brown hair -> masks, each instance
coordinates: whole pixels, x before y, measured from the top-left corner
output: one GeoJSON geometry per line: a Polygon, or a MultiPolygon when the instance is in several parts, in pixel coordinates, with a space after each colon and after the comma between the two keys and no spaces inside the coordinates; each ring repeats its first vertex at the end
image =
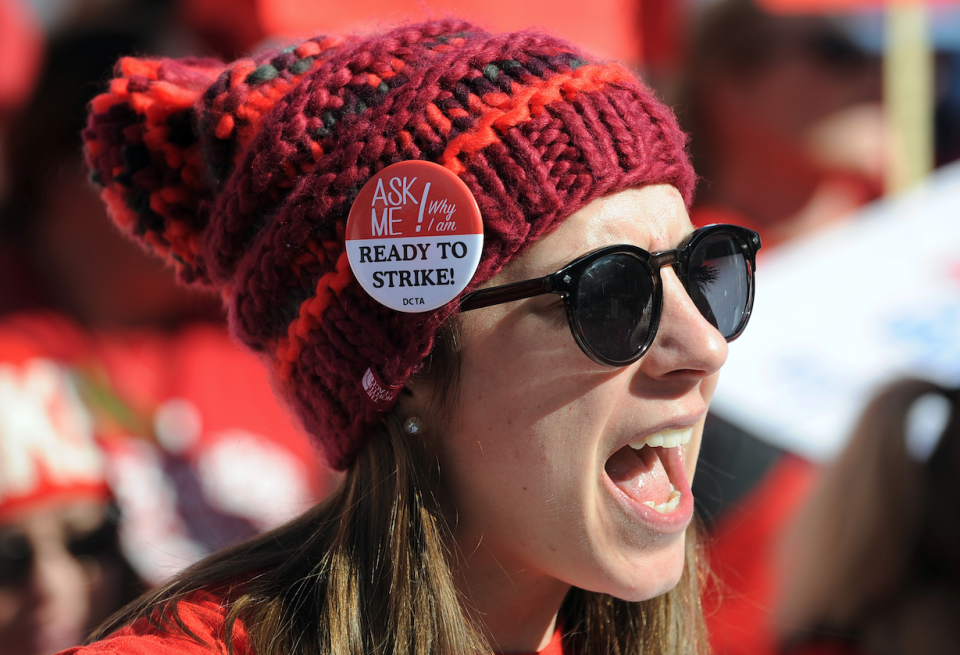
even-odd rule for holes
{"type": "MultiPolygon", "coordinates": [[[[389,413],[348,470],[341,485],[322,503],[286,525],[214,554],[113,616],[91,639],[98,638],[143,615],[158,625],[193,635],[178,615],[178,603],[192,591],[210,586],[226,587],[230,608],[225,632],[231,652],[235,620],[242,619],[257,655],[350,653],[419,654],[488,653],[492,650],[460,602],[452,571],[452,536],[441,506],[439,467],[421,440],[411,439],[403,433],[401,410],[389,413]]],[[[687,532],[685,570],[678,586],[663,596],[637,603],[572,588],[561,608],[566,639],[574,652],[585,654],[685,654],[706,652],[706,635],[699,598],[700,576],[696,531],[692,525],[687,532]]],[[[456,389],[456,334],[448,330],[425,373],[438,383],[437,405],[447,405],[456,389]]]]}

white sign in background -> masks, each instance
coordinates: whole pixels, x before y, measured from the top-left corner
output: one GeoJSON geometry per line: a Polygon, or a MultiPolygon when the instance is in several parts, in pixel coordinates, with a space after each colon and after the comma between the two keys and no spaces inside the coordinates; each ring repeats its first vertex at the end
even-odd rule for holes
{"type": "Polygon", "coordinates": [[[732,345],[710,410],[773,444],[820,462],[832,458],[844,446],[867,402],[882,384],[907,375],[949,384],[960,385],[960,164],[942,169],[914,191],[866,207],[851,221],[762,255],[758,263],[756,299],[752,320],[741,338],[732,345]]]}

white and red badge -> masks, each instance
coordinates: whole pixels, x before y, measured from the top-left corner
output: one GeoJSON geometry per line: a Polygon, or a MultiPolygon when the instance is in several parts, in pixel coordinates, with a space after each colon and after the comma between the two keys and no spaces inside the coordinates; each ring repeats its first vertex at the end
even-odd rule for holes
{"type": "Polygon", "coordinates": [[[483,225],[476,201],[467,186],[454,173],[437,164],[421,161],[403,161],[384,168],[364,185],[351,208],[346,229],[346,245],[349,264],[356,278],[368,294],[380,303],[397,311],[413,313],[436,309],[457,297],[471,280],[480,260],[483,241],[483,225]]]}

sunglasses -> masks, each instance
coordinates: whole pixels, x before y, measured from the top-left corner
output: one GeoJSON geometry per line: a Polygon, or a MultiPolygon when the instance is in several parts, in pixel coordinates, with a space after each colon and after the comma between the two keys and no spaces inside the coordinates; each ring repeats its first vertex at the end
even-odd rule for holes
{"type": "Polygon", "coordinates": [[[467,311],[550,293],[560,295],[565,305],[569,325],[575,341],[587,356],[601,364],[618,367],[635,362],[649,349],[656,335],[662,311],[662,283],[660,268],[672,266],[691,299],[704,317],[728,342],[737,339],[750,318],[754,296],[754,275],[756,254],[761,245],[759,235],[754,231],[734,225],[710,225],[694,231],[675,249],[652,253],[631,245],[616,245],[604,247],[582,256],[555,273],[539,278],[474,291],[463,297],[459,310],[467,311]]]}
{"type": "MultiPolygon", "coordinates": [[[[17,526],[0,527],[0,588],[21,586],[30,578],[37,547],[30,536],[17,526]]],[[[66,536],[63,546],[74,559],[85,557],[121,557],[118,538],[118,524],[119,510],[112,506],[108,509],[105,521],[91,531],[80,534],[66,536]]]]}

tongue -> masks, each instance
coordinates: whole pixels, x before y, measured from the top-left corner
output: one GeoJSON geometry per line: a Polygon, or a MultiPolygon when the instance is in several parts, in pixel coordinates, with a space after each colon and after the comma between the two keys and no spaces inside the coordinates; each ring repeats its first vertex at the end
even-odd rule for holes
{"type": "Polygon", "coordinates": [[[605,468],[609,478],[628,496],[640,504],[651,500],[655,505],[667,502],[670,489],[670,480],[659,457],[657,448],[645,447],[637,451],[627,446],[616,452],[607,462],[605,468]]]}

